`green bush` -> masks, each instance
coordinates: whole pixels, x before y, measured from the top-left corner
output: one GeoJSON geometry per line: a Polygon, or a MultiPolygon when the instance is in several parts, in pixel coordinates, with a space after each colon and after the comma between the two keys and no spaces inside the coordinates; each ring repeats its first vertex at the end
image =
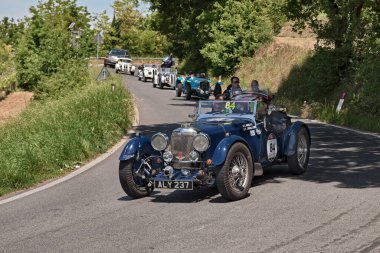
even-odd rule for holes
{"type": "Polygon", "coordinates": [[[380,117],[380,63],[380,57],[367,57],[364,61],[360,63],[356,76],[356,81],[358,88],[357,96],[356,100],[359,104],[358,107],[364,111],[375,116],[380,117]]]}
{"type": "Polygon", "coordinates": [[[82,63],[74,60],[70,60],[65,64],[55,73],[50,76],[43,76],[36,86],[35,90],[36,94],[35,98],[40,99],[44,99],[50,97],[57,97],[62,96],[66,93],[73,89],[84,86],[89,82],[89,75],[86,61],[82,63]]]}
{"type": "Polygon", "coordinates": [[[112,80],[98,84],[88,85],[70,92],[58,100],[47,99],[43,102],[35,101],[19,118],[4,125],[0,126],[0,196],[8,192],[28,187],[38,182],[55,176],[71,168],[76,164],[81,163],[108,149],[114,143],[119,140],[126,130],[130,127],[133,108],[131,96],[118,81],[115,91],[111,91],[111,83],[116,81],[112,80]]]}

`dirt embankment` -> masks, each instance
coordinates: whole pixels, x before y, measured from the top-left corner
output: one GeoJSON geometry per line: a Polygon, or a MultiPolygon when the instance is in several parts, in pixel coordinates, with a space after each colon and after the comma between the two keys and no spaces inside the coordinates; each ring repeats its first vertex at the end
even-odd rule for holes
{"type": "Polygon", "coordinates": [[[2,124],[19,115],[28,105],[32,99],[33,97],[33,93],[31,92],[13,92],[3,100],[0,101],[0,124],[2,124]]]}

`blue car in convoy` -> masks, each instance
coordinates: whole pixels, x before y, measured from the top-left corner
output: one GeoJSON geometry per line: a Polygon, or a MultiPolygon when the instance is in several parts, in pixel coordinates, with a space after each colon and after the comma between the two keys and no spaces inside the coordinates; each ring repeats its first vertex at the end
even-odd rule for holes
{"type": "Polygon", "coordinates": [[[124,148],[120,156],[119,175],[121,186],[128,195],[135,198],[141,198],[147,196],[155,189],[192,190],[215,186],[226,200],[232,201],[241,199],[247,196],[253,177],[263,174],[263,170],[275,164],[287,163],[290,171],[295,174],[300,174],[306,171],[309,159],[311,138],[308,126],[302,122],[298,121],[292,123],[290,119],[282,109],[268,105],[267,94],[252,93],[247,95],[237,96],[232,101],[212,100],[199,100],[196,104],[196,114],[190,115],[194,121],[172,131],[170,136],[160,132],[155,134],[150,138],[140,135],[130,140],[124,148]]]}
{"type": "Polygon", "coordinates": [[[211,85],[211,81],[209,79],[202,77],[183,77],[181,76],[177,78],[175,87],[176,91],[176,95],[177,97],[181,97],[183,92],[184,95],[185,93],[186,100],[190,100],[192,96],[193,97],[194,97],[202,99],[208,99],[212,93],[211,85]]]}

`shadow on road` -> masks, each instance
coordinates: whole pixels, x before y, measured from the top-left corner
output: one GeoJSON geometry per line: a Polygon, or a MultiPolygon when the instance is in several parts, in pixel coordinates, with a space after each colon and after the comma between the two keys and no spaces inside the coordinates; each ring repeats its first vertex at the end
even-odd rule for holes
{"type": "Polygon", "coordinates": [[[351,131],[340,129],[319,124],[307,124],[310,127],[312,140],[311,148],[311,152],[308,169],[305,174],[297,176],[291,174],[286,166],[275,166],[267,169],[263,176],[254,179],[254,185],[260,185],[270,183],[282,183],[281,178],[291,178],[318,183],[336,183],[334,187],[345,188],[367,188],[380,187],[380,138],[358,134],[351,131]]]}
{"type": "Polygon", "coordinates": [[[193,203],[208,200],[212,202],[215,196],[219,194],[217,189],[215,188],[207,188],[207,189],[188,191],[174,190],[176,191],[170,191],[165,195],[164,196],[164,191],[156,190],[159,192],[155,196],[151,196],[151,202],[172,203],[193,203]]]}

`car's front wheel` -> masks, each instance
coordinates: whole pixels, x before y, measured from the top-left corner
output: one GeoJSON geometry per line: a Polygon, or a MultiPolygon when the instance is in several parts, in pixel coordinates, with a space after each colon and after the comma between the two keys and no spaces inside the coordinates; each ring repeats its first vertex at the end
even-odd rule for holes
{"type": "Polygon", "coordinates": [[[190,100],[191,98],[191,86],[192,85],[188,84],[186,86],[186,100],[190,100]]]}
{"type": "Polygon", "coordinates": [[[181,97],[182,93],[182,83],[179,83],[177,86],[176,95],[177,97],[181,97]]]}
{"type": "Polygon", "coordinates": [[[310,138],[309,133],[305,127],[302,127],[297,136],[297,140],[295,153],[292,155],[287,157],[288,166],[291,172],[298,175],[304,173],[307,169],[309,159],[310,151],[310,138]]]}
{"type": "Polygon", "coordinates": [[[230,149],[224,164],[217,175],[216,182],[217,187],[223,198],[227,200],[233,201],[238,200],[245,198],[248,194],[249,189],[251,185],[253,176],[253,160],[249,150],[243,143],[235,143],[230,149]]]}
{"type": "Polygon", "coordinates": [[[153,191],[153,187],[148,187],[148,182],[140,176],[137,172],[139,168],[141,163],[137,162],[134,158],[126,161],[120,161],[119,168],[119,179],[122,187],[126,194],[134,198],[142,198],[147,196],[153,191]]]}

